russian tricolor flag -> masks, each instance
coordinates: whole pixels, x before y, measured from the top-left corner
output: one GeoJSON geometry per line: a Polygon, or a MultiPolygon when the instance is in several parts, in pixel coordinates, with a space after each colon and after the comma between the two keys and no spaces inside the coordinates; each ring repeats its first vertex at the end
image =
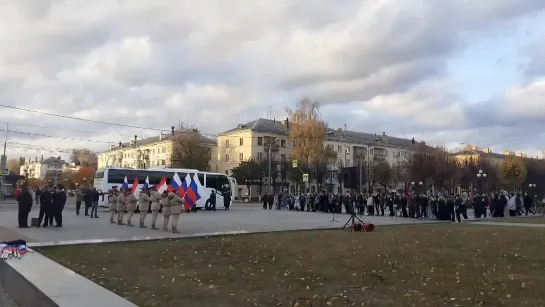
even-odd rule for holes
{"type": "MultiPolygon", "coordinates": [[[[187,200],[191,206],[194,206],[196,203],[201,197],[198,191],[198,186],[197,182],[201,183],[198,179],[197,174],[194,174],[193,178],[190,181],[187,191],[187,200]]],[[[188,176],[189,178],[189,173],[188,176]]]]}
{"type": "Polygon", "coordinates": [[[179,190],[182,185],[182,182],[179,176],[176,171],[173,177],[170,184],[169,192],[176,190],[179,190]]]}
{"type": "Polygon", "coordinates": [[[123,189],[126,191],[130,189],[129,188],[127,176],[125,176],[123,183],[121,187],[123,189]]]}
{"type": "Polygon", "coordinates": [[[143,189],[148,190],[149,188],[149,177],[147,176],[143,186],[143,189]]]}

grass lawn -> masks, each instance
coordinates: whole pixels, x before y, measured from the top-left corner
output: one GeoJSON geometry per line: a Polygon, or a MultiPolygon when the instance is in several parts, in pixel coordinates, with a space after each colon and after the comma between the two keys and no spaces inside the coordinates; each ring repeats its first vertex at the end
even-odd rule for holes
{"type": "Polygon", "coordinates": [[[545,224],[545,217],[541,216],[535,216],[537,217],[531,216],[533,217],[521,217],[507,218],[503,218],[488,220],[483,220],[483,222],[489,221],[494,222],[518,223],[542,224],[545,224]]]}
{"type": "MultiPolygon", "coordinates": [[[[545,229],[486,226],[477,225],[436,224],[432,225],[380,226],[375,233],[356,233],[336,231],[309,231],[170,240],[134,243],[102,244],[44,248],[39,251],[65,266],[141,306],[291,306],[298,297],[305,297],[317,307],[326,296],[341,295],[355,306],[431,306],[543,306],[545,299],[545,229]]],[[[328,306],[345,306],[340,298],[328,306]]],[[[311,306],[300,301],[299,306],[311,306]]]]}

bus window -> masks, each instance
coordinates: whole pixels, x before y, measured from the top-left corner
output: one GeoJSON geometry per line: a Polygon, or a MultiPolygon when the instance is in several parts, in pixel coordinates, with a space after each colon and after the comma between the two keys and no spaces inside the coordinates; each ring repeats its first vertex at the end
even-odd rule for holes
{"type": "Polygon", "coordinates": [[[125,170],[109,169],[107,175],[108,179],[108,183],[117,184],[122,184],[126,175],[128,179],[129,177],[126,171],[125,170]]]}
{"type": "Polygon", "coordinates": [[[206,182],[205,187],[208,188],[213,189],[217,189],[217,181],[218,175],[212,174],[206,174],[206,182]]]}
{"type": "Polygon", "coordinates": [[[197,176],[201,185],[205,183],[204,176],[204,174],[200,173],[198,173],[197,176]]]}
{"type": "Polygon", "coordinates": [[[221,191],[222,193],[229,190],[230,183],[226,175],[219,175],[217,178],[217,183],[216,181],[217,186],[217,190],[221,191]]]}

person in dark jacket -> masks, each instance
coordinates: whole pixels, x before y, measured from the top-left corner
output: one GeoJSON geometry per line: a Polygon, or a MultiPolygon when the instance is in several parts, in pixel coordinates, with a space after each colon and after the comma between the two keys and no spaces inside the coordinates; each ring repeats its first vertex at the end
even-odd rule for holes
{"type": "Polygon", "coordinates": [[[231,196],[228,190],[223,193],[223,197],[224,205],[225,210],[229,210],[231,202],[231,196]]]}
{"type": "Polygon", "coordinates": [[[268,204],[269,198],[267,193],[266,193],[262,196],[263,208],[265,210],[269,209],[268,208],[268,204]]]}
{"type": "Polygon", "coordinates": [[[407,195],[403,194],[401,200],[400,199],[401,207],[401,211],[402,217],[407,218],[409,216],[407,211],[408,203],[407,195]]]}
{"type": "Polygon", "coordinates": [[[36,189],[34,193],[35,193],[35,200],[36,204],[39,204],[39,201],[41,193],[42,192],[39,187],[37,188],[36,189]]]}
{"type": "Polygon", "coordinates": [[[214,190],[213,189],[210,195],[209,200],[208,198],[205,204],[205,210],[210,211],[216,211],[216,195],[214,190]]]}
{"type": "Polygon", "coordinates": [[[271,210],[272,210],[272,209],[274,202],[274,195],[272,192],[268,197],[268,209],[271,210]]]}
{"type": "Polygon", "coordinates": [[[84,195],[83,197],[85,205],[85,216],[89,216],[88,210],[92,207],[92,195],[91,190],[87,189],[84,191],[84,195]]]}
{"type": "Polygon", "coordinates": [[[42,224],[42,220],[44,220],[43,225],[43,227],[48,227],[46,226],[52,225],[53,221],[52,195],[51,191],[51,187],[46,187],[42,192],[40,196],[40,208],[38,220],[38,226],[39,228],[42,224]]]}
{"type": "Polygon", "coordinates": [[[531,210],[531,208],[533,204],[533,199],[526,193],[525,192],[524,202],[523,200],[525,211],[525,215],[527,216],[530,211],[533,215],[535,215],[535,212],[531,210]]]}
{"type": "Polygon", "coordinates": [[[33,203],[33,199],[31,195],[27,185],[22,186],[22,190],[17,199],[18,205],[18,222],[19,228],[29,228],[28,223],[28,216],[30,212],[33,203]]]}
{"type": "Polygon", "coordinates": [[[53,212],[56,224],[55,228],[56,227],[62,227],[62,212],[65,206],[67,198],[67,194],[64,190],[64,186],[60,184],[59,184],[54,194],[53,195],[52,201],[53,205],[53,212]]]}

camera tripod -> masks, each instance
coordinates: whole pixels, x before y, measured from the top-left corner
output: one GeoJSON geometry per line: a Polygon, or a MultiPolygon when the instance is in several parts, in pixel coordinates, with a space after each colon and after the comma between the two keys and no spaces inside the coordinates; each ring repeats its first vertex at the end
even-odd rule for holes
{"type": "Polygon", "coordinates": [[[352,211],[351,215],[341,230],[343,230],[348,226],[350,225],[351,227],[351,231],[354,231],[354,227],[353,227],[356,222],[356,220],[362,223],[363,223],[363,220],[357,216],[357,214],[354,207],[354,204],[352,204],[352,211]]]}

